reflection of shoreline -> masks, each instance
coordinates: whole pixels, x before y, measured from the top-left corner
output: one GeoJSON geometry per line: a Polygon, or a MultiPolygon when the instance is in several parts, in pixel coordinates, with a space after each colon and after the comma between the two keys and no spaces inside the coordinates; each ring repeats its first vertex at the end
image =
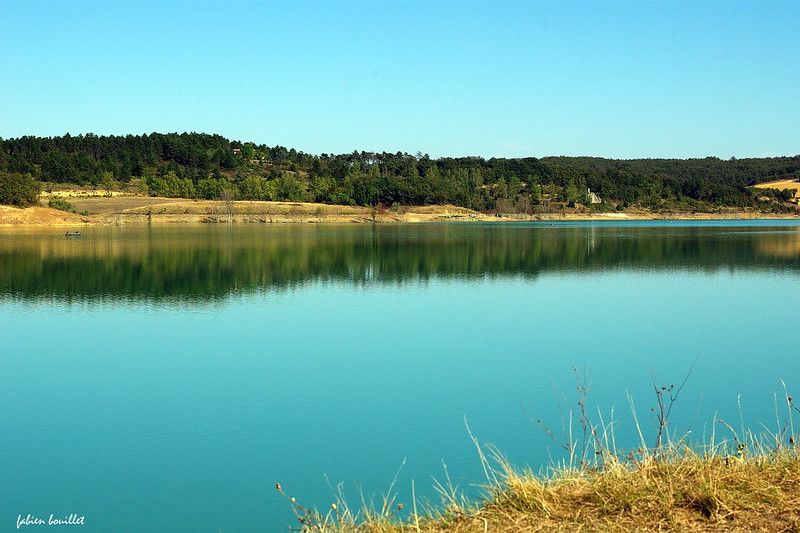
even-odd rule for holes
{"type": "Polygon", "coordinates": [[[785,235],[785,238],[777,241],[758,242],[758,248],[759,252],[765,255],[769,255],[777,257],[794,258],[800,257],[800,233],[795,232],[785,235]]]}
{"type": "Polygon", "coordinates": [[[69,299],[217,300],[231,294],[278,290],[323,280],[356,284],[417,282],[432,279],[476,279],[484,276],[533,278],[547,273],[587,273],[638,270],[642,271],[685,270],[714,271],[720,269],[800,271],[800,232],[789,226],[786,232],[767,226],[739,226],[707,228],[692,226],[649,227],[613,226],[605,227],[565,226],[542,228],[531,227],[442,225],[428,226],[308,226],[259,227],[206,226],[197,228],[101,228],[79,240],[65,239],[62,234],[16,234],[13,238],[0,240],[0,295],[25,298],[58,297],[69,299]]]}

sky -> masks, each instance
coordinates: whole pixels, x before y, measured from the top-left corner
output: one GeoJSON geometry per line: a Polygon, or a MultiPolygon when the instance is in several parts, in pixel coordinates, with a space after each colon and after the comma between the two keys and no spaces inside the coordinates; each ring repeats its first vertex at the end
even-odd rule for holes
{"type": "Polygon", "coordinates": [[[184,131],[218,133],[232,139],[292,147],[311,153],[345,153],[353,150],[423,152],[432,156],[537,157],[552,155],[586,155],[622,158],[653,157],[753,157],[800,154],[800,1],[747,2],[629,2],[305,1],[260,2],[32,1],[0,0],[0,138],[89,133],[114,134],[184,131]]]}

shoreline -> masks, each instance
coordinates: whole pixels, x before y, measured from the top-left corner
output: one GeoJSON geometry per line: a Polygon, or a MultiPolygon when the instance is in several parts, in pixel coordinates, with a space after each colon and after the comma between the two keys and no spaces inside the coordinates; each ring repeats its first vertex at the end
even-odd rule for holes
{"type": "Polygon", "coordinates": [[[0,227],[36,226],[47,227],[62,227],[104,225],[155,224],[228,224],[320,223],[349,224],[377,223],[381,224],[445,222],[553,222],[576,221],[719,220],[800,220],[800,214],[787,214],[721,208],[718,212],[692,212],[678,211],[656,212],[633,208],[620,212],[594,212],[582,210],[525,214],[492,214],[450,205],[402,206],[397,208],[376,210],[368,207],[295,202],[192,200],[168,198],[129,196],[71,198],[76,209],[86,214],[77,214],[41,206],[22,208],[0,205],[0,227]]]}

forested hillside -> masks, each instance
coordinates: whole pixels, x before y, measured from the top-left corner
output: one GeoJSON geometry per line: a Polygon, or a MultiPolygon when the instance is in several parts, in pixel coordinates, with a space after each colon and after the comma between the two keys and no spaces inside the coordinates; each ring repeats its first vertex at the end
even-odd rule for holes
{"type": "Polygon", "coordinates": [[[687,160],[667,159],[619,160],[587,157],[501,158],[462,157],[433,159],[424,154],[356,152],[338,155],[313,155],[280,146],[269,146],[229,140],[221,136],[195,133],[110,136],[85,135],[45,138],[28,136],[0,141],[0,182],[27,175],[44,184],[63,183],[90,185],[111,190],[135,180],[142,191],[153,195],[211,199],[220,198],[305,201],[360,205],[395,204],[414,205],[447,203],[482,210],[529,212],[578,205],[590,205],[595,209],[619,209],[634,205],[651,209],[698,208],[713,206],[766,207],[786,198],[782,191],[753,190],[748,186],[771,180],[800,178],[800,156],[788,157],[720,160],[714,157],[687,160]],[[600,196],[592,198],[587,190],[600,196]]]}

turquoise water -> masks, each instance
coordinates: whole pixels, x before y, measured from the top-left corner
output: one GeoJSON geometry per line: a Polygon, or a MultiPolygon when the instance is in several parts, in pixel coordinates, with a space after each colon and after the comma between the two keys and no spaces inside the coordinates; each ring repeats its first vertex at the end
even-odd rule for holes
{"type": "Polygon", "coordinates": [[[576,405],[574,367],[591,380],[588,406],[616,414],[619,446],[637,446],[626,397],[633,396],[648,439],[654,435],[652,382],[677,384],[696,365],[675,407],[673,426],[702,440],[716,414],[736,427],[775,426],[774,394],[782,395],[781,378],[792,391],[800,389],[798,334],[800,319],[800,225],[794,221],[741,222],[498,224],[494,225],[163,227],[89,228],[81,239],[66,239],[60,231],[1,230],[0,243],[0,530],[15,528],[17,516],[85,515],[84,531],[282,531],[293,522],[288,504],[273,491],[277,481],[303,504],[325,508],[334,500],[329,486],[342,482],[353,500],[385,490],[401,463],[398,501],[409,503],[412,478],[419,497],[433,497],[432,477],[443,478],[443,462],[453,481],[469,492],[483,476],[463,420],[480,440],[497,445],[514,463],[539,468],[564,455],[534,421],[541,418],[560,439],[565,414],[576,405]]]}

